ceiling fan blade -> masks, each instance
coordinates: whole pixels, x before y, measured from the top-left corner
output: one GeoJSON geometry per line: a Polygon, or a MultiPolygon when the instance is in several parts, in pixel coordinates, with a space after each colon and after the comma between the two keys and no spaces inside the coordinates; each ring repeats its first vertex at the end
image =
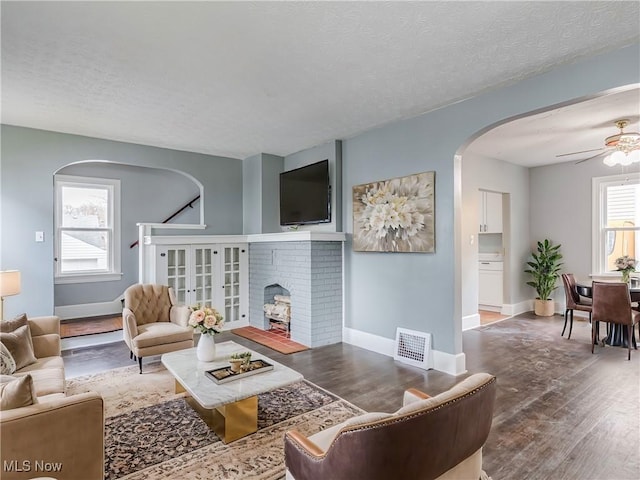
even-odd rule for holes
{"type": "Polygon", "coordinates": [[[602,153],[599,153],[590,157],[577,161],[574,164],[576,165],[590,160],[598,157],[602,156],[604,152],[600,152],[602,153]]]}
{"type": "Polygon", "coordinates": [[[579,151],[568,153],[556,155],[556,158],[559,157],[569,156],[579,154],[592,152],[596,151],[600,151],[604,150],[603,148],[599,148],[597,149],[592,149],[583,151],[579,151]]]}

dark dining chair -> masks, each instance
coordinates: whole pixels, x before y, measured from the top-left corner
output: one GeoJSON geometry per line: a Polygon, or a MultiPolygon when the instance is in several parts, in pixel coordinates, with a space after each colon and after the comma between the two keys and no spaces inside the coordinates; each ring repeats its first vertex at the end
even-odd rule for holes
{"type": "Polygon", "coordinates": [[[566,299],[565,320],[561,336],[563,336],[565,332],[567,324],[567,320],[569,319],[569,330],[568,339],[570,339],[572,330],[573,320],[573,314],[574,310],[584,311],[589,313],[589,321],[592,322],[592,301],[579,295],[576,287],[576,283],[574,275],[569,273],[570,274],[562,274],[562,278],[564,286],[566,299]]]}
{"type": "Polygon", "coordinates": [[[592,353],[594,353],[594,344],[596,341],[596,331],[595,324],[600,321],[620,325],[625,328],[628,336],[628,360],[630,360],[632,341],[635,325],[640,323],[640,312],[636,311],[631,308],[631,299],[628,284],[617,282],[593,282],[592,293],[593,304],[592,317],[592,353]]]}

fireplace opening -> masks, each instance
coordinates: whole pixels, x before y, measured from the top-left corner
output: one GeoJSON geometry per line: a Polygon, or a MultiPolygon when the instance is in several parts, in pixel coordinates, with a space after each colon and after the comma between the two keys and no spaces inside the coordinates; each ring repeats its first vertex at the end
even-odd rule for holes
{"type": "Polygon", "coordinates": [[[291,307],[291,298],[289,290],[278,284],[273,284],[264,288],[264,304],[263,309],[266,321],[268,321],[269,329],[279,329],[290,333],[291,307]]]}

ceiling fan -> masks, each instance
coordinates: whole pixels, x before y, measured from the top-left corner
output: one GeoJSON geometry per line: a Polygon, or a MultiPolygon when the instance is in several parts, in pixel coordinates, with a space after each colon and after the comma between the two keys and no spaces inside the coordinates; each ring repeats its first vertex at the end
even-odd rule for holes
{"type": "Polygon", "coordinates": [[[584,153],[597,152],[597,154],[575,162],[575,164],[579,164],[600,156],[607,155],[604,159],[605,164],[611,166],[618,164],[625,165],[629,165],[640,160],[640,133],[636,132],[624,132],[624,128],[629,124],[629,119],[623,119],[613,122],[621,132],[605,138],[604,143],[605,147],[556,155],[558,157],[570,156],[584,153]]]}

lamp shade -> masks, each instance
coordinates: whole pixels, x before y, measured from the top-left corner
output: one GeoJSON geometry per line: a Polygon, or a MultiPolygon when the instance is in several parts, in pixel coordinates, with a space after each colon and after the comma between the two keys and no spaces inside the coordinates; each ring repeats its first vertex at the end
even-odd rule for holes
{"type": "Polygon", "coordinates": [[[20,272],[17,270],[9,270],[7,271],[0,271],[0,297],[15,295],[20,293],[20,272]]]}

